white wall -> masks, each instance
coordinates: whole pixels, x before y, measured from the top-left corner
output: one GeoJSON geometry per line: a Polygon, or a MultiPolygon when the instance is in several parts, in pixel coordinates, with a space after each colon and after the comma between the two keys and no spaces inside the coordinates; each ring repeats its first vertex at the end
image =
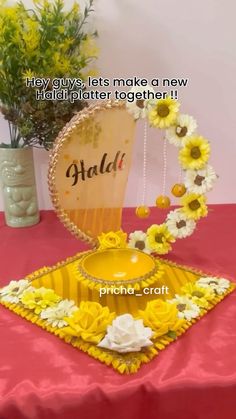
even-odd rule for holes
{"type": "MultiPolygon", "coordinates": [[[[236,34],[235,18],[236,14],[236,4],[234,0],[223,2],[219,0],[196,1],[192,0],[96,0],[93,21],[99,32],[100,57],[98,64],[101,77],[131,77],[135,75],[146,77],[189,77],[189,86],[180,90],[181,111],[194,115],[197,119],[200,133],[211,140],[212,148],[211,161],[220,177],[214,191],[209,194],[209,202],[214,203],[236,202],[235,181],[234,171],[236,156],[236,144],[235,135],[236,129],[235,106],[236,80],[236,50],[235,46],[236,34]]],[[[148,204],[154,203],[156,197],[161,191],[161,165],[162,141],[153,129],[149,134],[148,157],[148,204]]],[[[134,162],[128,185],[126,205],[135,205],[141,201],[142,191],[142,128],[140,125],[134,155],[134,162]]],[[[35,155],[40,208],[50,208],[46,181],[47,171],[47,152],[36,150],[35,155]]],[[[168,146],[168,187],[178,180],[178,165],[174,146],[168,146]]],[[[4,121],[0,119],[0,141],[7,138],[7,127],[4,121]]],[[[3,204],[0,197],[0,210],[3,204]]],[[[67,1],[68,6],[73,1],[67,1]]]]}

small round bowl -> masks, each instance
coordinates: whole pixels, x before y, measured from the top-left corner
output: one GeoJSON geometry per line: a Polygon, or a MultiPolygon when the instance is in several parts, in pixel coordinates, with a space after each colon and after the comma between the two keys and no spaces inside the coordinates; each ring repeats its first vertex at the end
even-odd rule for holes
{"type": "Polygon", "coordinates": [[[86,278],[96,282],[103,282],[117,284],[117,283],[122,284],[128,283],[130,284],[137,281],[141,281],[157,273],[158,267],[153,257],[135,249],[125,248],[123,249],[108,249],[95,251],[83,257],[79,265],[79,270],[86,278]]]}

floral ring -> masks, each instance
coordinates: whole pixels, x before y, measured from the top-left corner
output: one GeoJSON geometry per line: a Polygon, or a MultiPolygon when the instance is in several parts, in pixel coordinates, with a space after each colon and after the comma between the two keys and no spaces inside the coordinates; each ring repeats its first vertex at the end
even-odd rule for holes
{"type": "MultiPolygon", "coordinates": [[[[139,92],[138,100],[131,102],[126,102],[126,106],[129,113],[133,116],[135,120],[147,118],[151,127],[165,130],[164,141],[174,145],[179,149],[178,159],[181,167],[184,172],[184,182],[173,186],[172,191],[173,195],[180,198],[180,207],[169,212],[164,223],[151,225],[146,232],[140,231],[135,231],[129,235],[128,246],[133,248],[137,248],[147,253],[166,254],[171,250],[171,245],[177,239],[181,239],[191,235],[196,227],[196,222],[201,218],[206,216],[208,212],[206,202],[206,193],[211,190],[215,181],[217,176],[213,168],[208,163],[210,152],[210,146],[209,141],[197,133],[197,122],[192,116],[185,114],[179,113],[180,103],[169,96],[163,99],[157,100],[149,100],[144,98],[147,97],[147,91],[153,91],[152,87],[146,87],[141,90],[131,89],[135,98],[139,92]]],[[[161,208],[167,208],[171,202],[167,196],[159,196],[156,202],[157,206],[161,208]]],[[[144,218],[149,215],[149,209],[145,206],[137,207],[136,214],[142,218],[144,218]]]]}

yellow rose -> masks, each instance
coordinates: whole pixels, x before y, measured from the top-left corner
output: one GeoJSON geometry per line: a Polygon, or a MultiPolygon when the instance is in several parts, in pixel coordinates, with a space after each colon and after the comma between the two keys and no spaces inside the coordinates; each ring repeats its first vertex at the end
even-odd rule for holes
{"type": "Polygon", "coordinates": [[[120,231],[114,232],[102,233],[99,237],[98,235],[99,247],[100,250],[112,248],[122,248],[126,247],[127,234],[120,230],[120,231]]]}
{"type": "Polygon", "coordinates": [[[79,309],[74,313],[72,317],[66,318],[66,320],[69,326],[63,329],[64,332],[72,336],[77,337],[81,337],[85,341],[97,344],[102,340],[106,333],[107,326],[111,324],[115,316],[115,313],[110,313],[109,308],[107,307],[102,307],[99,303],[93,302],[81,302],[79,309]]]}
{"type": "Polygon", "coordinates": [[[166,302],[159,299],[157,299],[147,303],[146,309],[143,311],[139,311],[140,316],[143,320],[145,326],[150,327],[154,332],[154,337],[156,338],[164,335],[171,331],[175,332],[180,328],[183,323],[183,320],[178,318],[178,311],[175,304],[171,304],[166,302]]]}

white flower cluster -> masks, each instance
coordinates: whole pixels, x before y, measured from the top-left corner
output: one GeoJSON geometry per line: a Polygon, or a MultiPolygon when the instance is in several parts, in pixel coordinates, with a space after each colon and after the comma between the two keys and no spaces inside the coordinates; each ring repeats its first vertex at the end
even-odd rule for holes
{"type": "Polygon", "coordinates": [[[200,277],[196,282],[196,284],[203,288],[207,288],[210,287],[217,295],[221,295],[225,293],[230,286],[230,282],[229,280],[224,278],[210,277],[200,277]]]}
{"type": "MultiPolygon", "coordinates": [[[[175,295],[174,299],[167,301],[176,305],[178,312],[178,317],[183,318],[189,321],[198,317],[200,313],[201,307],[202,309],[201,302],[200,298],[198,303],[198,297],[189,298],[189,296],[181,295],[175,295]]],[[[223,295],[227,290],[230,286],[230,281],[224,278],[210,277],[201,277],[195,282],[196,286],[207,289],[211,294],[214,290],[215,295],[223,295]]]]}
{"type": "Polygon", "coordinates": [[[68,325],[67,321],[65,319],[66,317],[70,317],[77,309],[76,305],[75,305],[74,301],[66,299],[65,300],[61,300],[59,303],[54,306],[46,308],[45,310],[41,311],[40,316],[40,317],[53,327],[57,327],[60,328],[64,327],[68,325]]]}
{"type": "Polygon", "coordinates": [[[169,303],[176,304],[176,306],[178,310],[178,317],[181,318],[188,320],[186,321],[190,321],[193,319],[198,317],[200,313],[200,309],[198,305],[197,305],[189,298],[185,296],[175,295],[176,296],[172,300],[168,300],[169,303]]]}
{"type": "Polygon", "coordinates": [[[29,281],[24,279],[20,279],[19,281],[12,280],[9,284],[1,289],[0,290],[0,298],[3,302],[15,304],[19,303],[20,299],[20,298],[23,293],[30,285],[29,281]]]}
{"type": "Polygon", "coordinates": [[[121,353],[134,352],[138,352],[143,348],[154,344],[151,340],[153,333],[150,327],[144,327],[142,319],[135,320],[131,314],[124,314],[119,316],[118,316],[113,320],[112,325],[107,327],[107,333],[103,340],[97,346],[115,351],[121,353]]]}

